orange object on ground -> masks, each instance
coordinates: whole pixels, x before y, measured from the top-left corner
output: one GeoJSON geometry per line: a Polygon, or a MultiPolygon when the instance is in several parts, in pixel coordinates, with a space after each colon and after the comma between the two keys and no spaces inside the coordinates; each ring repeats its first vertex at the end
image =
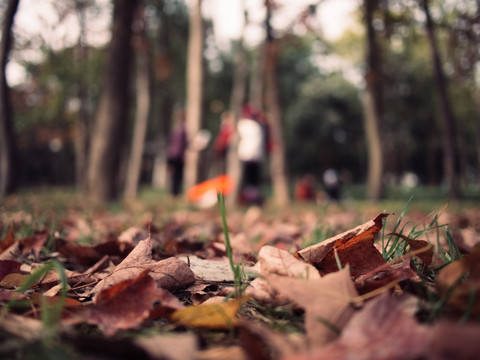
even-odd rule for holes
{"type": "Polygon", "coordinates": [[[192,187],[188,190],[187,195],[189,200],[195,202],[201,200],[204,195],[210,192],[215,191],[217,194],[219,190],[225,195],[229,194],[234,189],[234,183],[232,179],[227,175],[221,175],[215,178],[207,180],[192,187]]]}

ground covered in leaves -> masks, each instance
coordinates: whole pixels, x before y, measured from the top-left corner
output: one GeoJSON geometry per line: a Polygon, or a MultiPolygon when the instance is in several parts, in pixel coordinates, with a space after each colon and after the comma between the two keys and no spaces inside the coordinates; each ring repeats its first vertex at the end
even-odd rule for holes
{"type": "Polygon", "coordinates": [[[126,358],[169,359],[474,359],[480,352],[480,298],[477,294],[480,282],[480,210],[470,207],[419,209],[414,203],[365,205],[356,203],[296,205],[284,210],[254,207],[237,209],[226,214],[217,207],[201,210],[165,198],[154,202],[132,202],[105,207],[87,203],[77,196],[45,197],[30,194],[25,197],[10,197],[0,208],[0,358],[117,359],[126,358]]]}

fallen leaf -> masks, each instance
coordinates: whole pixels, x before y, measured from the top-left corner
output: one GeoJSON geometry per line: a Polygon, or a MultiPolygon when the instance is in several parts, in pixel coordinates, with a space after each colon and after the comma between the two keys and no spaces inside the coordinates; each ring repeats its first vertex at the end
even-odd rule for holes
{"type": "Polygon", "coordinates": [[[472,315],[480,315],[480,297],[474,296],[480,292],[480,245],[473,248],[472,252],[463,258],[452,263],[440,270],[436,280],[442,296],[448,296],[447,303],[454,308],[461,311],[470,311],[472,315]]]}
{"type": "Polygon", "coordinates": [[[11,260],[0,260],[0,281],[7,275],[11,273],[16,273],[20,271],[20,269],[21,263],[11,260]]]}
{"type": "Polygon", "coordinates": [[[385,291],[392,289],[398,282],[409,279],[417,278],[418,276],[416,272],[412,270],[409,259],[403,261],[400,263],[391,265],[389,264],[385,264],[355,279],[355,287],[360,294],[365,294],[377,290],[377,293],[383,287],[385,291]]]}
{"type": "Polygon", "coordinates": [[[0,322],[0,329],[6,332],[27,340],[37,340],[41,338],[43,330],[43,326],[41,321],[23,316],[11,313],[2,314],[2,318],[0,322]]]}
{"type": "Polygon", "coordinates": [[[356,278],[384,264],[385,262],[381,254],[374,246],[374,237],[383,226],[382,221],[389,214],[380,214],[375,218],[355,228],[331,238],[318,244],[311,246],[299,251],[294,256],[314,265],[319,270],[322,275],[339,270],[336,257],[339,258],[342,268],[349,264],[352,278],[356,278]]]}
{"type": "Polygon", "coordinates": [[[259,271],[261,275],[273,274],[292,277],[294,278],[309,279],[316,279],[320,278],[320,275],[315,267],[304,262],[300,261],[288,252],[272,246],[265,246],[260,249],[258,257],[259,271]]]}
{"type": "Polygon", "coordinates": [[[245,298],[232,300],[218,304],[202,304],[195,306],[190,306],[172,313],[170,320],[180,325],[191,327],[211,328],[220,329],[227,329],[237,325],[238,321],[236,315],[241,306],[246,300],[245,298]]]}
{"type": "Polygon", "coordinates": [[[395,233],[388,234],[393,235],[399,237],[408,243],[410,247],[410,250],[416,252],[416,256],[422,261],[425,266],[430,266],[432,262],[433,254],[433,246],[429,242],[424,240],[412,239],[404,235],[395,233]]]}
{"type": "Polygon", "coordinates": [[[195,355],[195,360],[226,360],[224,359],[233,360],[249,360],[249,358],[243,349],[239,346],[216,346],[218,347],[213,347],[209,349],[198,351],[195,355]]]}
{"type": "Polygon", "coordinates": [[[152,260],[152,252],[151,248],[150,237],[148,238],[140,242],[120,264],[106,277],[102,280],[92,289],[91,293],[95,294],[119,282],[137,277],[141,273],[146,270],[150,271],[150,276],[156,281],[158,286],[167,289],[177,289],[192,284],[195,280],[194,274],[185,262],[173,257],[159,261],[152,260]]]}
{"type": "Polygon", "coordinates": [[[348,266],[340,271],[326,275],[320,279],[304,280],[273,275],[266,276],[267,281],[275,290],[301,307],[305,309],[305,326],[309,343],[311,347],[317,347],[322,346],[337,337],[340,331],[346,324],[354,312],[353,302],[358,295],[352,282],[348,266]]]}
{"type": "Polygon", "coordinates": [[[12,245],[13,245],[15,241],[14,231],[14,227],[15,226],[11,225],[6,235],[2,240],[0,243],[0,254],[1,254],[8,248],[12,245]]]}
{"type": "Polygon", "coordinates": [[[341,336],[335,342],[313,354],[310,359],[321,360],[333,359],[340,360],[354,359],[358,360],[418,359],[429,358],[428,349],[431,339],[430,329],[420,324],[411,316],[401,311],[392,295],[385,293],[366,304],[364,308],[353,316],[348,324],[343,330],[341,336]]]}
{"type": "Polygon", "coordinates": [[[148,275],[149,271],[145,270],[139,274],[136,278],[122,281],[100,292],[97,297],[96,302],[91,308],[86,319],[87,323],[98,325],[99,327],[106,336],[112,336],[120,330],[130,329],[138,325],[148,318],[149,314],[154,302],[161,299],[161,295],[153,278],[148,275]]]}
{"type": "Polygon", "coordinates": [[[38,258],[41,249],[48,238],[49,235],[47,231],[42,231],[34,234],[34,236],[21,239],[17,241],[13,241],[13,233],[8,233],[5,240],[4,239],[5,244],[10,244],[0,255],[0,260],[17,260],[19,254],[26,255],[32,252],[38,258]]]}
{"type": "Polygon", "coordinates": [[[432,342],[428,352],[429,354],[429,359],[440,360],[451,360],[449,359],[461,360],[478,359],[480,352],[480,325],[473,323],[468,324],[448,323],[441,323],[433,326],[432,342]]]}
{"type": "Polygon", "coordinates": [[[298,336],[298,334],[286,334],[275,331],[268,327],[258,322],[244,320],[239,323],[239,338],[245,350],[251,359],[278,359],[298,353],[306,347],[302,337],[298,336]]]}
{"type": "Polygon", "coordinates": [[[278,305],[287,303],[288,299],[273,288],[263,277],[272,274],[303,279],[319,279],[320,275],[317,269],[313,266],[297,259],[287,251],[271,246],[263,246],[259,252],[257,264],[254,267],[260,276],[252,281],[246,289],[246,295],[262,303],[274,303],[278,305]]]}
{"type": "Polygon", "coordinates": [[[196,335],[189,333],[183,334],[175,334],[159,335],[139,338],[134,340],[135,344],[146,351],[152,359],[183,360],[192,360],[196,358],[195,355],[198,349],[198,341],[196,335]]]}

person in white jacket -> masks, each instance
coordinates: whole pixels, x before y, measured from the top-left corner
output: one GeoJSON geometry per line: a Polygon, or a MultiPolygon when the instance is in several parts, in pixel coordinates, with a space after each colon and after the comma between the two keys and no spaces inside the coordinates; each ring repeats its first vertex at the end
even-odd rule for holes
{"type": "Polygon", "coordinates": [[[238,120],[237,129],[239,137],[238,150],[238,157],[242,164],[241,199],[248,203],[255,203],[260,204],[262,201],[260,190],[262,175],[262,163],[265,157],[266,148],[265,139],[265,130],[261,123],[255,117],[255,113],[249,105],[244,107],[242,117],[238,120]]]}

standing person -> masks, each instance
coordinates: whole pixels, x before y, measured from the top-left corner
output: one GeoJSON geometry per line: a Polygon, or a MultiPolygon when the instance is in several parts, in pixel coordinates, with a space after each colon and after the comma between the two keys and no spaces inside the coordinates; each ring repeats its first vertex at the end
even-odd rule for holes
{"type": "Polygon", "coordinates": [[[220,124],[219,131],[216,137],[213,145],[213,149],[215,160],[214,165],[215,171],[215,175],[225,174],[226,172],[227,154],[231,139],[235,128],[234,121],[234,114],[230,111],[226,111],[221,114],[221,120],[220,124]]]}
{"type": "Polygon", "coordinates": [[[263,201],[260,188],[262,176],[262,162],[264,159],[266,151],[266,139],[264,126],[259,121],[258,114],[251,105],[245,105],[242,110],[242,117],[238,120],[237,128],[239,137],[238,152],[238,157],[242,165],[242,175],[240,195],[241,202],[260,205],[263,201]]]}
{"type": "Polygon", "coordinates": [[[175,115],[175,122],[168,140],[167,153],[168,169],[171,181],[171,191],[172,195],[177,196],[181,193],[183,180],[184,164],[184,158],[187,145],[187,136],[185,126],[185,113],[182,111],[175,115]]]}

